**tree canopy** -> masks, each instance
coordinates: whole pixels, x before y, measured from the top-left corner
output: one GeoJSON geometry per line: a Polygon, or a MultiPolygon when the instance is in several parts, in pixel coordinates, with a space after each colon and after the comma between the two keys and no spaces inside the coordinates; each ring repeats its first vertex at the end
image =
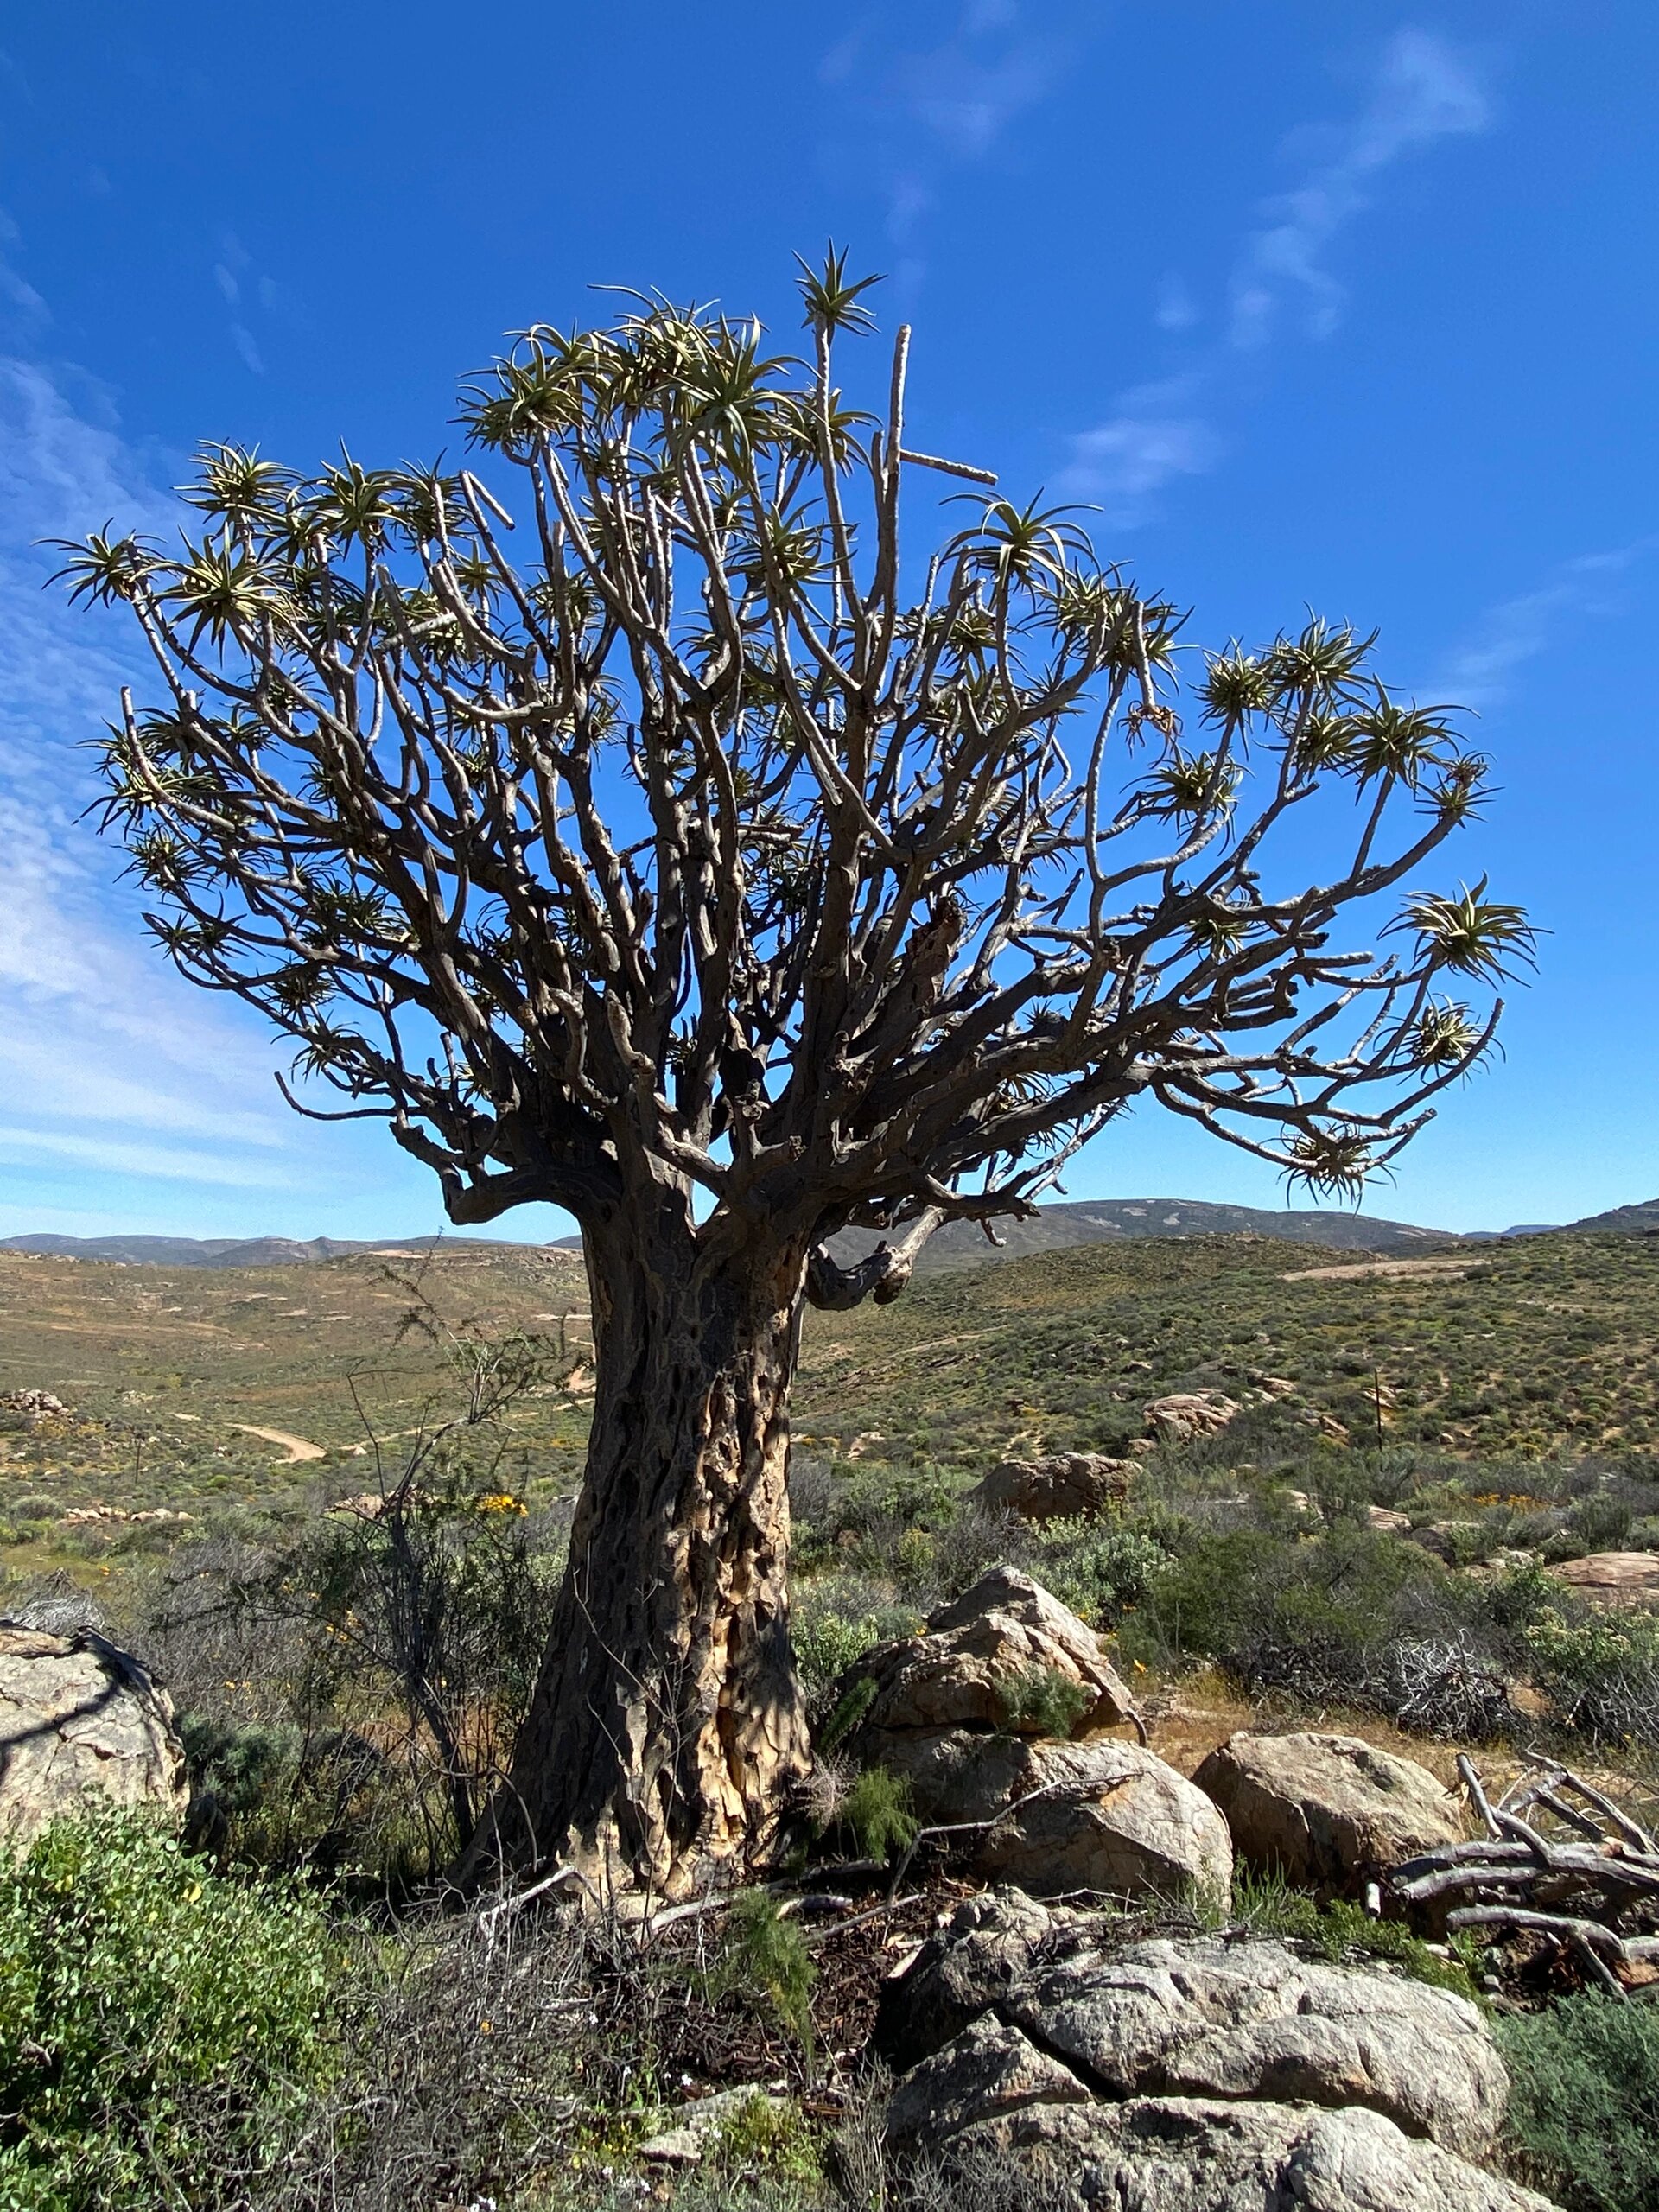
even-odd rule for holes
{"type": "Polygon", "coordinates": [[[1389,1160],[1492,1039],[1491,988],[1532,942],[1522,912],[1475,889],[1424,890],[1414,874],[1481,801],[1487,770],[1446,709],[1401,700],[1375,672],[1375,638],[1317,618],[1259,646],[1189,647],[1178,607],[1098,557],[1077,512],[1005,498],[983,472],[908,447],[903,329],[874,412],[851,404],[836,380],[842,350],[874,331],[868,290],[835,252],[802,276],[805,357],[772,351],[758,322],[633,296],[608,328],[531,328],[462,397],[474,467],[371,468],[349,457],[307,476],[232,445],[207,448],[183,496],[201,523],[175,550],[106,532],[68,550],[73,594],[131,607],[155,656],[157,702],[124,707],[103,749],[106,815],[155,899],[149,925],[187,976],[251,1001],[295,1042],[301,1109],[384,1117],[399,1145],[438,1172],[451,1218],[477,1224],[533,1198],[587,1216],[632,1178],[654,1179],[736,1224],[775,1219],[817,1255],[810,1287],[826,1300],[900,1287],[915,1242],[941,1218],[1019,1211],[1109,1116],[1145,1096],[1333,1193],[1389,1160]],[[961,484],[931,545],[900,497],[943,474],[961,484]],[[834,1268],[823,1241],[849,1224],[895,1234],[861,1271],[834,1268]],[[1304,880],[1278,855],[1315,846],[1337,856],[1304,880]],[[1360,943],[1332,937],[1350,908],[1360,943]]]}

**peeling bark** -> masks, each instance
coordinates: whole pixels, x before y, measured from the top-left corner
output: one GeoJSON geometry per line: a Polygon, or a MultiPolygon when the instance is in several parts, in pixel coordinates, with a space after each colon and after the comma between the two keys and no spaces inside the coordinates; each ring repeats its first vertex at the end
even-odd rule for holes
{"type": "Polygon", "coordinates": [[[508,1778],[475,1837],[467,1861],[525,1868],[556,1859],[579,1866],[602,1896],[631,1887],[682,1895],[723,1861],[740,1870],[767,1859],[789,1784],[810,1761],[808,1732],[790,1649],[786,1593],[788,1392],[798,1353],[804,1255],[784,1253],[732,1262],[700,1252],[694,1231],[668,1207],[649,1223],[625,1212],[586,1236],[597,1357],[596,1393],[588,1464],[548,1651],[508,1778]]]}

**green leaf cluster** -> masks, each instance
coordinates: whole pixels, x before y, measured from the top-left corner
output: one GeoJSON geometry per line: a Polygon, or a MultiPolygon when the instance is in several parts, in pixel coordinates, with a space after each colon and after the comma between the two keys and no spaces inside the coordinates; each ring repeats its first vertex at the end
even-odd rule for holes
{"type": "Polygon", "coordinates": [[[1571,2212],[1631,2212],[1659,2203],[1659,2007],[1590,1993],[1556,2002],[1540,2015],[1501,2018],[1493,2024],[1512,2079],[1508,2127],[1512,2155],[1527,2176],[1571,2212]]]}
{"type": "Polygon", "coordinates": [[[289,2120],[338,2070],[333,1990],[336,1961],[321,1904],[289,1885],[222,1876],[142,1815],[113,1811],[48,1828],[22,1856],[0,1860],[0,2202],[26,2212],[68,2212],[215,2203],[218,2182],[258,2166],[289,2120]]]}

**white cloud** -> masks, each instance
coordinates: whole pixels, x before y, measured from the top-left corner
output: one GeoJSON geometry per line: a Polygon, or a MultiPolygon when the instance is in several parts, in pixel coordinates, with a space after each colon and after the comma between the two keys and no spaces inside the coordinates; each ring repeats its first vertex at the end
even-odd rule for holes
{"type": "Polygon", "coordinates": [[[1370,102],[1348,127],[1325,135],[1330,150],[1298,187],[1262,210],[1274,219],[1250,236],[1240,257],[1232,284],[1231,340],[1238,347],[1259,347],[1274,334],[1281,307],[1290,295],[1302,296],[1309,334],[1327,336],[1339,320],[1344,289],[1324,264],[1326,250],[1344,226],[1370,205],[1376,179],[1404,156],[1443,138],[1482,132],[1491,125],[1491,104],[1471,66],[1435,34],[1409,28],[1398,33],[1388,47],[1370,102]]]}
{"type": "Polygon", "coordinates": [[[289,1179],[268,1167],[258,1167],[223,1151],[192,1151],[111,1137],[88,1137],[61,1131],[0,1126],[0,1160],[33,1164],[44,1160],[114,1174],[237,1188],[283,1189],[289,1179]]]}
{"type": "Polygon", "coordinates": [[[1562,565],[1541,586],[1491,607],[1466,639],[1446,654],[1425,689],[1437,697],[1487,710],[1504,702],[1517,670],[1550,650],[1578,622],[1619,613],[1624,599],[1619,587],[1637,562],[1659,546],[1659,538],[1649,536],[1612,550],[1580,556],[1562,565]]]}
{"type": "Polygon", "coordinates": [[[83,744],[106,725],[124,680],[144,681],[130,637],[115,620],[69,608],[60,588],[43,588],[56,558],[36,540],[74,537],[106,524],[167,532],[178,513],[114,430],[72,402],[64,382],[33,361],[0,359],[0,1149],[15,1209],[48,1171],[216,1187],[264,1187],[332,1179],[308,1172],[304,1138],[270,1081],[275,1052],[256,1023],[176,978],[143,935],[134,896],[117,886],[120,849],[101,844],[82,817],[96,787],[83,744]]]}
{"type": "MultiPolygon", "coordinates": [[[[950,165],[981,162],[1002,143],[1013,126],[1048,95],[1079,39],[1093,29],[1094,13],[1074,0],[1043,0],[1041,10],[1026,10],[1014,0],[965,0],[948,37],[920,51],[902,43],[906,17],[900,10],[868,15],[823,54],[817,67],[818,80],[835,96],[834,154],[875,177],[887,199],[888,235],[897,245],[908,248],[938,196],[938,178],[950,165]]],[[[913,258],[907,267],[918,277],[923,264],[913,258]]]]}
{"type": "MultiPolygon", "coordinates": [[[[1071,437],[1059,486],[1073,496],[1098,499],[1118,524],[1134,521],[1152,495],[1179,477],[1200,474],[1214,467],[1224,449],[1224,438],[1201,403],[1224,385],[1233,350],[1261,348],[1279,331],[1287,299],[1302,300],[1306,334],[1324,337],[1336,326],[1344,293],[1323,258],[1342,227],[1369,205],[1382,174],[1410,152],[1445,137],[1486,130],[1491,106],[1471,66],[1437,35],[1409,28],[1398,33],[1384,51],[1366,105],[1346,126],[1298,135],[1317,145],[1319,156],[1295,191],[1266,204],[1271,221],[1246,238],[1235,261],[1227,337],[1188,352],[1184,373],[1120,394],[1104,421],[1071,437]]],[[[1179,274],[1162,279],[1153,317],[1159,329],[1178,334],[1197,325],[1199,309],[1179,274]]]]}
{"type": "Polygon", "coordinates": [[[1187,286],[1179,275],[1172,272],[1163,278],[1159,287],[1154,320],[1160,329],[1178,333],[1192,327],[1199,319],[1199,310],[1187,286]]]}
{"type": "Polygon", "coordinates": [[[264,364],[256,340],[245,326],[237,323],[232,326],[231,333],[232,342],[239,356],[251,372],[257,375],[264,375],[264,364]]]}
{"type": "Polygon", "coordinates": [[[1115,413],[1095,428],[1073,436],[1058,487],[1066,496],[1099,501],[1109,518],[1122,524],[1134,518],[1147,497],[1179,475],[1200,474],[1213,465],[1219,449],[1218,435],[1194,406],[1198,388],[1192,378],[1134,388],[1120,396],[1115,413]]]}
{"type": "Polygon", "coordinates": [[[1011,26],[1011,20],[976,23],[972,8],[957,35],[946,47],[904,64],[899,73],[902,99],[917,122],[955,156],[973,162],[989,153],[1016,116],[1041,99],[1052,82],[1058,56],[1051,40],[1037,35],[1014,38],[1002,52],[989,56],[975,51],[977,43],[1011,26]]]}

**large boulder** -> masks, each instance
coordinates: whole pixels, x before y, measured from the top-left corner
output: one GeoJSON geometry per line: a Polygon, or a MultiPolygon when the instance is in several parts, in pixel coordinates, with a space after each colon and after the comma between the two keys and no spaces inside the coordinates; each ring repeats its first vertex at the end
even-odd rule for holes
{"type": "Polygon", "coordinates": [[[0,1848],[23,1850],[48,1822],[100,1803],[150,1810],[173,1826],[182,1822],[188,1797],[183,1750],[174,1728],[171,1700],[137,1660],[89,1628],[60,1635],[14,1622],[0,1621],[0,1848]]]}
{"type": "Polygon", "coordinates": [[[1554,1565],[1548,1570],[1554,1578],[1593,1604],[1611,1607],[1659,1606],[1659,1553],[1646,1551],[1603,1552],[1554,1565]]]}
{"type": "Polygon", "coordinates": [[[1159,1440],[1179,1443],[1193,1437],[1216,1433],[1229,1426],[1244,1408],[1238,1402],[1217,1389],[1171,1394],[1147,1404],[1144,1413],[1149,1433],[1159,1440]]]}
{"type": "Polygon", "coordinates": [[[984,1832],[973,1862],[982,1878],[1014,1883],[1042,1895],[1090,1891],[1116,1897],[1163,1899],[1225,1907],[1230,1895],[1233,1855],[1225,1824],[1205,1794],[1148,1750],[1121,1740],[1100,1739],[1083,1745],[1046,1741],[1022,1744],[1023,1764],[1008,1810],[984,1832]]]}
{"type": "Polygon", "coordinates": [[[1462,1837],[1459,1803],[1426,1769],[1352,1737],[1313,1731],[1270,1736],[1240,1731],[1206,1757],[1192,1778],[1224,1814],[1237,1855],[1255,1868],[1280,1871],[1292,1883],[1331,1893],[1357,1894],[1369,1880],[1407,1859],[1462,1837]]]}
{"type": "Polygon", "coordinates": [[[912,1809],[928,1824],[963,1824],[988,1821],[1007,1809],[1028,1771],[1027,1739],[1014,1735],[961,1728],[865,1732],[855,1739],[854,1751],[862,1763],[877,1763],[908,1784],[912,1809]]]}
{"type": "Polygon", "coordinates": [[[1049,1965],[1039,1960],[1002,2000],[1001,2014],[1111,2098],[1161,2094],[1363,2107],[1465,2157],[1478,2158],[1491,2150],[1501,2124],[1507,2088],[1504,2069],[1478,2010],[1464,1998],[1400,1976],[1306,1960],[1274,1941],[1194,1936],[1152,1940],[1117,1949],[1084,1948],[1049,1965]]]}
{"type": "Polygon", "coordinates": [[[1027,1972],[1036,1952],[1056,1923],[1053,1914],[1020,1889],[1008,1885],[962,1900],[944,1924],[903,1967],[888,1976],[880,1987],[871,2048],[897,2072],[931,2056],[999,2004],[1027,1972]]]}
{"type": "Polygon", "coordinates": [[[1490,2174],[1432,2143],[1411,2139],[1378,2113],[1357,2107],[1336,2110],[1276,2102],[1234,2103],[1169,2096],[1101,2106],[1051,2100],[997,2111],[955,2134],[948,2152],[969,2185],[996,2175],[1006,2188],[1011,2164],[1029,2177],[1032,2197],[1058,2212],[1554,2212],[1548,2199],[1490,2174]]]}
{"type": "Polygon", "coordinates": [[[1030,1460],[1011,1459],[1002,1462],[984,1478],[973,1494],[977,1503],[990,1510],[1012,1512],[1030,1522],[1043,1522],[1057,1518],[1090,1517],[1127,1496],[1133,1462],[1101,1454],[1072,1452],[1050,1455],[1030,1460]]]}
{"type": "Polygon", "coordinates": [[[1225,1822],[1205,1795],[1148,1749],[1108,1737],[1077,1743],[958,1730],[896,1732],[884,1738],[876,1757],[910,1783],[912,1807],[929,1824],[982,1824],[982,1834],[959,1839],[960,1857],[982,1880],[1011,1882],[1038,1895],[1089,1891],[1109,1896],[1226,1902],[1230,1890],[1232,1853],[1225,1822]]]}
{"type": "Polygon", "coordinates": [[[1056,1675],[1089,1693],[1079,1703],[1071,1732],[1077,1737],[1130,1719],[1141,1727],[1129,1691],[1105,1656],[1092,1630],[1029,1575],[1001,1565],[983,1574],[964,1594],[930,1615],[922,1634],[880,1644],[853,1664],[837,1687],[838,1698],[857,1694],[861,1682],[873,1683],[873,1692],[863,1694],[858,1752],[866,1758],[882,1757],[884,1738],[903,1732],[955,1729],[1040,1732],[1040,1722],[1022,1716],[1010,1690],[1034,1671],[1056,1675]]]}
{"type": "Polygon", "coordinates": [[[887,2140],[900,2155],[925,2153],[958,2166],[965,2202],[1013,2165],[1024,2171],[1040,2202],[1099,2212],[1539,2212],[1545,2201],[1479,2171],[1497,2140],[1508,2082],[1481,2014],[1465,2000],[1385,1969],[1337,1966],[1253,1936],[1190,1935],[1122,1944],[1112,1916],[1034,1902],[1007,1888],[966,1902],[882,1992],[874,2047],[900,2075],[887,2109],[887,2140]]]}

